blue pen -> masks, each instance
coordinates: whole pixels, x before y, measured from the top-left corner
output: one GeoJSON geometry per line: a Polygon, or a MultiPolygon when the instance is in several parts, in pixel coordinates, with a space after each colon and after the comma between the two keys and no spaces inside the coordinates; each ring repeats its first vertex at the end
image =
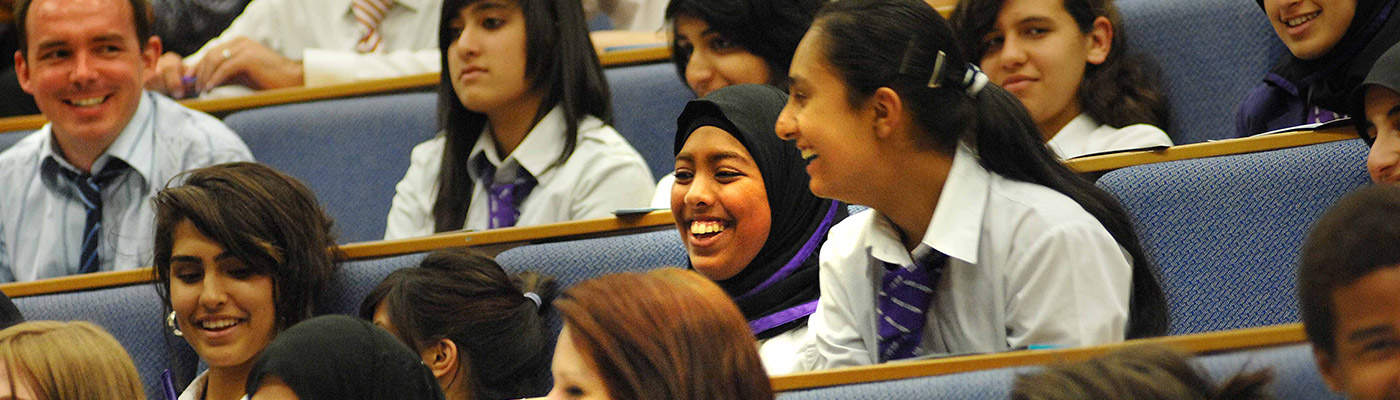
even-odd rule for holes
{"type": "Polygon", "coordinates": [[[1028,350],[1048,350],[1064,348],[1064,346],[1051,344],[1032,344],[1027,347],[1028,350]]]}
{"type": "Polygon", "coordinates": [[[170,369],[165,369],[161,375],[161,384],[166,400],[178,400],[178,394],[175,389],[173,381],[172,373],[170,369]]]}

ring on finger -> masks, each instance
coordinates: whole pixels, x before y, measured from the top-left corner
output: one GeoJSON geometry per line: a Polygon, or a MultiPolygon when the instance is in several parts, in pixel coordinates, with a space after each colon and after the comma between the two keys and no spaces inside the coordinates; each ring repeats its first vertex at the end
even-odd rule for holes
{"type": "Polygon", "coordinates": [[[224,60],[226,60],[230,59],[232,54],[230,49],[226,48],[222,50],[221,54],[224,60]]]}

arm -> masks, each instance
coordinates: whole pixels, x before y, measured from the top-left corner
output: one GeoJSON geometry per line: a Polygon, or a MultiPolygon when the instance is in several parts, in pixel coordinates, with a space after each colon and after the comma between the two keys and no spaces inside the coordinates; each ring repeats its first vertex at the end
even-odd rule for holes
{"type": "Polygon", "coordinates": [[[340,51],[321,49],[308,49],[304,52],[301,66],[304,73],[304,86],[311,87],[373,79],[380,79],[439,72],[441,68],[441,54],[437,48],[410,51],[406,50],[377,54],[363,54],[353,51],[340,51]]]}
{"type": "Polygon", "coordinates": [[[437,180],[444,140],[440,137],[415,146],[411,154],[411,164],[404,177],[396,186],[396,190],[388,216],[385,235],[385,240],[425,236],[434,233],[432,210],[438,189],[437,180]]]}
{"type": "Polygon", "coordinates": [[[572,220],[604,218],[611,217],[613,211],[624,208],[633,208],[646,207],[656,188],[646,164],[629,147],[631,154],[615,152],[607,153],[598,153],[596,158],[584,161],[588,172],[582,183],[576,187],[570,218],[572,220]]]}
{"type": "MultiPolygon", "coordinates": [[[[873,364],[874,349],[867,348],[866,341],[862,338],[860,326],[865,324],[854,310],[858,308],[874,308],[873,298],[868,299],[852,296],[845,285],[855,285],[867,283],[865,279],[849,275],[857,273],[863,274],[868,265],[864,265],[865,257],[852,257],[841,253],[851,246],[840,242],[852,240],[854,234],[833,228],[828,240],[821,250],[819,283],[822,296],[815,311],[809,319],[811,341],[801,349],[800,360],[801,368],[808,370],[821,370],[849,366],[873,364]],[[857,258],[861,263],[851,262],[857,258]]],[[[842,228],[844,223],[836,227],[842,228]]]]}
{"type": "Polygon", "coordinates": [[[1010,255],[1006,272],[1006,325],[1008,346],[1013,349],[1042,344],[1078,346],[1124,341],[1128,310],[1128,303],[1132,269],[1126,255],[1108,233],[1096,222],[1091,219],[1061,223],[1029,239],[1029,246],[1010,255]]]}

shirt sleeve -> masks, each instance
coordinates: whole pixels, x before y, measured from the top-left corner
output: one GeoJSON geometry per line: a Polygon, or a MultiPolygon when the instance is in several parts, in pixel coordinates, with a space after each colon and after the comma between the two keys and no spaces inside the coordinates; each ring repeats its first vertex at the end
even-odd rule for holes
{"type": "MultiPolygon", "coordinates": [[[[612,216],[612,212],[619,209],[646,207],[654,194],[655,184],[648,168],[640,156],[624,142],[619,142],[623,146],[627,146],[626,151],[615,149],[599,153],[583,164],[587,171],[584,180],[575,188],[571,220],[606,218],[612,216]]],[[[574,156],[581,155],[576,152],[574,156]]]]}
{"type": "Polygon", "coordinates": [[[656,190],[651,203],[651,207],[656,208],[662,208],[669,209],[671,206],[671,191],[675,181],[674,173],[670,173],[660,179],[656,186],[656,190]]]}
{"type": "Polygon", "coordinates": [[[1126,254],[1107,231],[1093,220],[1058,224],[1037,237],[1031,238],[1025,249],[1010,256],[1007,273],[1006,324],[1008,345],[1012,349],[1025,348],[1031,345],[1081,346],[1124,341],[1132,268],[1126,254]]]}
{"type": "Polygon", "coordinates": [[[387,220],[385,236],[385,240],[425,236],[435,233],[432,217],[432,210],[438,189],[437,184],[438,172],[440,168],[444,140],[440,137],[415,146],[411,153],[411,163],[404,177],[396,186],[396,190],[387,220]]]}
{"type": "MultiPolygon", "coordinates": [[[[15,277],[11,268],[14,266],[9,265],[9,253],[8,244],[2,239],[0,239],[0,283],[15,282],[15,277]]],[[[4,238],[6,233],[4,225],[0,223],[0,238],[4,238]]]]}
{"type": "Polygon", "coordinates": [[[865,269],[867,265],[857,265],[848,257],[843,257],[837,249],[843,247],[839,242],[850,239],[851,232],[839,232],[834,228],[831,236],[821,250],[819,283],[822,295],[816,310],[809,319],[811,341],[801,349],[801,367],[809,371],[871,364],[873,352],[862,338],[855,308],[873,308],[873,303],[852,298],[845,285],[856,284],[861,279],[845,279],[843,272],[865,269]]]}
{"type": "Polygon", "coordinates": [[[353,51],[341,51],[325,49],[306,49],[303,53],[304,86],[313,87],[372,79],[380,79],[439,72],[441,68],[441,54],[437,48],[411,51],[406,50],[372,54],[363,54],[353,51]]]}
{"type": "Polygon", "coordinates": [[[274,37],[285,30],[279,27],[278,9],[279,5],[275,0],[251,0],[241,14],[218,36],[202,45],[199,50],[184,59],[186,66],[196,65],[204,56],[210,48],[238,37],[245,37],[263,44],[276,51],[280,51],[281,44],[274,37]]]}

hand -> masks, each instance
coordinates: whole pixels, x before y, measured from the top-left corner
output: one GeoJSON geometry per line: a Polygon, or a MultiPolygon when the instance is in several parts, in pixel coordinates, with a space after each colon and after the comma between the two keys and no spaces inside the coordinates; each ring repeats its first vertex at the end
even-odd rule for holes
{"type": "Polygon", "coordinates": [[[283,57],[268,47],[245,37],[239,37],[210,49],[193,69],[196,87],[202,92],[218,86],[234,83],[241,84],[253,89],[260,90],[294,86],[301,86],[303,82],[303,72],[301,63],[283,57]]]}
{"type": "Polygon", "coordinates": [[[147,76],[145,84],[146,89],[160,92],[177,99],[188,97],[193,85],[185,85],[185,74],[186,70],[182,59],[177,53],[167,52],[158,59],[155,72],[147,76]]]}

